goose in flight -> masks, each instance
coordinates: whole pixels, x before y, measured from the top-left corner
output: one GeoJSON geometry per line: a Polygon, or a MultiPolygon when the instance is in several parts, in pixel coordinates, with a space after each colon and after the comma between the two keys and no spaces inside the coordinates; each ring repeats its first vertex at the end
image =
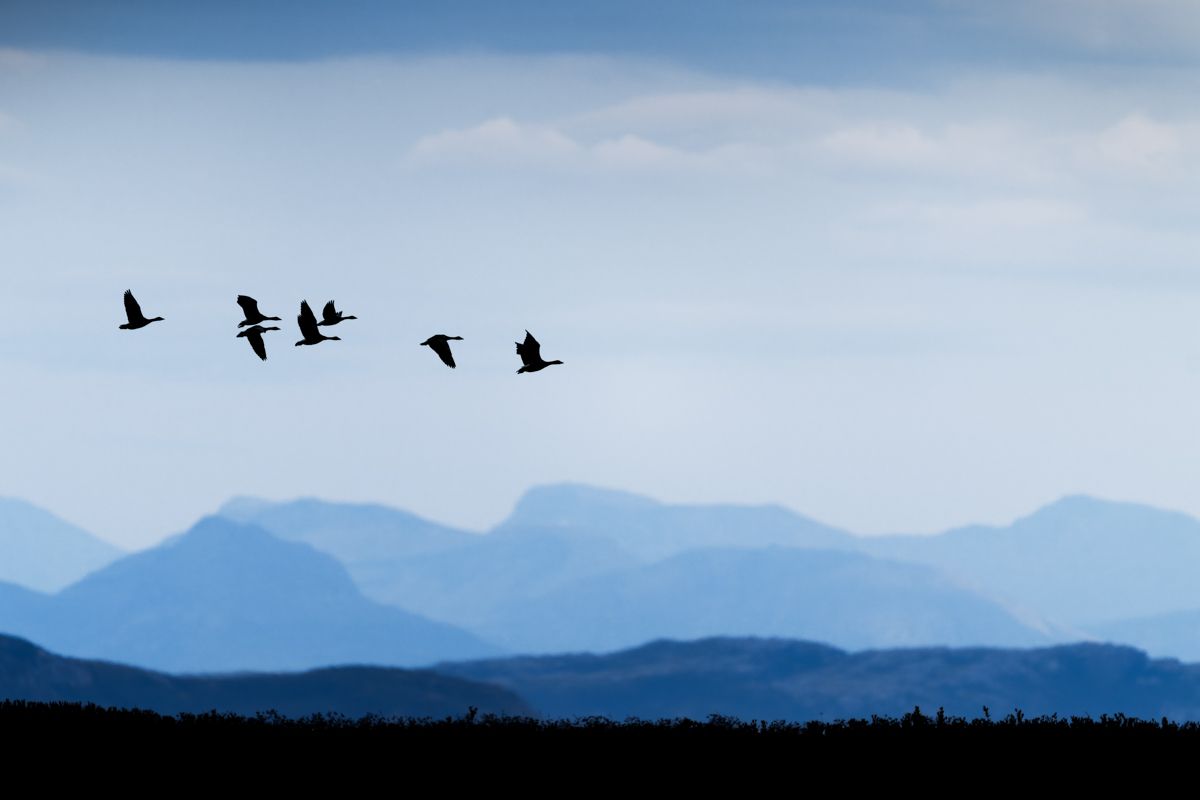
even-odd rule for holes
{"type": "Polygon", "coordinates": [[[277,331],[281,329],[277,327],[264,327],[255,325],[242,331],[237,334],[237,338],[246,338],[249,342],[254,352],[263,361],[267,360],[266,348],[262,335],[268,331],[277,331]]]}
{"type": "Polygon", "coordinates": [[[420,344],[423,346],[429,346],[439,357],[443,363],[452,368],[456,366],[450,346],[448,342],[451,340],[462,340],[462,336],[449,336],[442,334],[432,336],[420,344]]]}
{"type": "Polygon", "coordinates": [[[319,330],[315,315],[306,301],[302,301],[298,321],[298,325],[304,338],[300,341],[296,342],[296,346],[307,345],[314,345],[326,340],[341,340],[335,336],[331,337],[323,335],[319,330]]]}
{"type": "Polygon", "coordinates": [[[517,374],[540,371],[550,365],[563,364],[561,360],[547,361],[543,360],[540,353],[540,344],[526,329],[526,337],[523,343],[516,343],[516,351],[523,363],[523,367],[517,371],[517,374]]]}
{"type": "Polygon", "coordinates": [[[239,328],[245,326],[256,326],[266,321],[280,321],[280,317],[272,317],[264,316],[259,310],[257,302],[254,298],[244,295],[237,296],[237,304],[242,308],[245,318],[243,321],[238,324],[239,328]]]}
{"type": "Polygon", "coordinates": [[[155,321],[162,321],[164,317],[158,317],[147,319],[142,312],[139,304],[130,290],[126,290],[124,294],[124,305],[128,322],[119,326],[120,329],[129,330],[135,330],[146,326],[155,321]]]}
{"type": "Polygon", "coordinates": [[[322,313],[322,321],[318,324],[322,326],[330,326],[335,325],[345,320],[357,319],[357,317],[347,315],[335,309],[335,303],[332,299],[324,305],[322,313]]]}

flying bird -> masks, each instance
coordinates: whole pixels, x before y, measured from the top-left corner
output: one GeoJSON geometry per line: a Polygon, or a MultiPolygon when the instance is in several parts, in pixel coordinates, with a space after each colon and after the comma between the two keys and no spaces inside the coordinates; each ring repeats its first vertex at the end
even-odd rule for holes
{"type": "Polygon", "coordinates": [[[331,337],[323,335],[319,330],[315,315],[306,301],[302,301],[299,315],[297,319],[301,333],[304,338],[300,341],[296,342],[296,346],[307,345],[314,345],[326,340],[341,340],[335,336],[331,337]]]}
{"type": "Polygon", "coordinates": [[[126,330],[135,330],[146,326],[155,321],[162,321],[164,317],[158,317],[147,319],[142,312],[139,304],[130,290],[126,290],[124,294],[124,306],[128,321],[126,324],[121,324],[118,328],[126,330]]]}
{"type": "Polygon", "coordinates": [[[563,364],[561,360],[547,361],[543,360],[540,353],[540,343],[526,329],[526,337],[523,343],[516,343],[516,351],[525,366],[518,370],[517,374],[540,371],[550,365],[563,364]]]}
{"type": "Polygon", "coordinates": [[[259,325],[266,321],[281,321],[281,318],[264,316],[259,310],[257,302],[254,298],[244,295],[237,296],[237,304],[242,308],[245,318],[243,321],[238,324],[238,328],[249,325],[252,326],[259,325]]]}
{"type": "Polygon", "coordinates": [[[420,344],[423,346],[429,346],[439,357],[443,363],[452,368],[456,367],[452,352],[449,343],[450,340],[462,340],[462,336],[449,336],[442,334],[432,336],[420,344]]]}
{"type": "Polygon", "coordinates": [[[322,326],[330,326],[335,325],[345,320],[357,319],[357,317],[347,315],[335,309],[335,303],[332,299],[324,305],[322,313],[322,321],[318,324],[322,326]]]}
{"type": "Polygon", "coordinates": [[[237,334],[237,338],[246,338],[249,342],[254,352],[263,361],[267,360],[266,348],[262,335],[268,331],[277,331],[281,329],[277,327],[264,327],[255,325],[242,331],[237,334]]]}

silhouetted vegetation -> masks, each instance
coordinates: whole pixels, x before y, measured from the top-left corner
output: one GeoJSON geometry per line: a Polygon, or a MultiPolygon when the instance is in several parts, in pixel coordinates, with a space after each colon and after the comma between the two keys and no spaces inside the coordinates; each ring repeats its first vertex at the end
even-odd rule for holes
{"type": "Polygon", "coordinates": [[[681,719],[615,721],[600,716],[558,720],[480,714],[473,708],[460,716],[437,719],[370,716],[355,718],[334,714],[291,718],[268,711],[251,716],[226,713],[163,715],[151,711],[102,707],[91,704],[2,701],[0,705],[0,736],[19,735],[26,741],[45,735],[61,742],[76,737],[96,741],[114,737],[126,742],[142,739],[162,743],[211,740],[227,744],[250,740],[257,743],[292,744],[310,741],[324,745],[343,743],[397,746],[477,742],[488,746],[566,744],[585,746],[629,744],[671,745],[780,746],[795,749],[874,745],[889,747],[911,745],[940,747],[960,743],[1000,746],[1049,740],[1067,746],[1184,744],[1190,748],[1200,746],[1200,723],[1146,720],[1121,714],[1092,717],[1026,716],[1019,710],[1000,716],[990,714],[970,719],[947,715],[940,709],[931,715],[918,708],[899,717],[882,716],[825,722],[744,721],[715,714],[704,720],[681,719]]]}

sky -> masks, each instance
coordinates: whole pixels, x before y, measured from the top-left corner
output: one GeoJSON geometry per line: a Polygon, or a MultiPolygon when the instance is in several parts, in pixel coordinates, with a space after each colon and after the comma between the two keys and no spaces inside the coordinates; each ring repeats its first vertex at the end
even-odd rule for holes
{"type": "Polygon", "coordinates": [[[143,547],[181,530],[234,495],[383,502],[475,530],[497,523],[530,485],[575,480],[681,502],[778,503],[859,533],[930,532],[969,522],[1007,522],[1067,493],[1134,500],[1200,514],[1199,335],[1200,90],[1200,6],[1180,0],[1059,0],[884,2],[533,2],[287,3],[7,2],[0,3],[0,296],[4,303],[0,494],[30,500],[122,546],[143,547]],[[295,313],[305,297],[315,306],[330,298],[359,319],[336,328],[343,341],[296,349],[295,313]],[[241,292],[284,321],[261,364],[235,335],[241,292]],[[528,328],[563,366],[519,377],[513,344],[528,328]],[[134,333],[118,330],[126,287],[162,322],[134,333]],[[461,334],[453,372],[417,344],[433,333],[461,334]]]}

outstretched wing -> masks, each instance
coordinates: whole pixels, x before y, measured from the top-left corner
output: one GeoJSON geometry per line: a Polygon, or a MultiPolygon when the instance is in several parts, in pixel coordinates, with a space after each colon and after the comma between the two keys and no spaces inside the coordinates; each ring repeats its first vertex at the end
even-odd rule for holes
{"type": "Polygon", "coordinates": [[[540,354],[540,344],[526,329],[526,337],[523,343],[516,343],[516,352],[521,358],[523,363],[528,366],[538,363],[541,359],[540,354]]]}
{"type": "Polygon", "coordinates": [[[337,313],[335,307],[335,301],[332,300],[327,302],[323,308],[322,314],[323,320],[327,322],[337,319],[337,313]]]}
{"type": "Polygon", "coordinates": [[[309,339],[316,338],[319,334],[316,318],[307,301],[302,301],[299,315],[297,319],[299,328],[304,338],[309,339]]]}
{"type": "Polygon", "coordinates": [[[253,350],[261,360],[265,361],[267,357],[265,345],[261,331],[255,331],[250,333],[246,336],[253,350]]]}
{"type": "Polygon", "coordinates": [[[254,319],[260,317],[257,302],[254,298],[244,295],[237,296],[237,303],[242,309],[246,319],[254,319]]]}
{"type": "Polygon", "coordinates": [[[126,314],[129,322],[133,323],[144,320],[144,317],[139,304],[130,290],[126,290],[124,294],[124,305],[126,314]]]}
{"type": "Polygon", "coordinates": [[[445,338],[431,338],[427,343],[434,352],[439,356],[443,363],[452,368],[456,366],[450,346],[445,338]]]}

